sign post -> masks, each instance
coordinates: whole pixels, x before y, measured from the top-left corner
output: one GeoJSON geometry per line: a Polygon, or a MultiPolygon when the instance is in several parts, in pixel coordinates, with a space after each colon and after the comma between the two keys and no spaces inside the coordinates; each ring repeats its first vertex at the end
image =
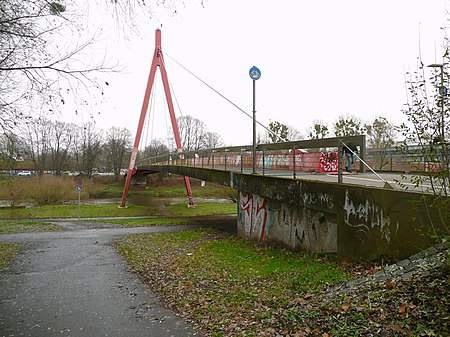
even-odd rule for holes
{"type": "Polygon", "coordinates": [[[253,170],[252,174],[256,174],[256,109],[255,98],[256,84],[255,86],[256,80],[257,80],[261,77],[261,73],[259,69],[255,66],[254,66],[250,69],[249,74],[253,81],[253,170]]]}
{"type": "Polygon", "coordinates": [[[83,188],[82,185],[77,185],[76,190],[77,188],[78,194],[78,220],[80,220],[80,209],[81,199],[80,195],[83,188]]]}

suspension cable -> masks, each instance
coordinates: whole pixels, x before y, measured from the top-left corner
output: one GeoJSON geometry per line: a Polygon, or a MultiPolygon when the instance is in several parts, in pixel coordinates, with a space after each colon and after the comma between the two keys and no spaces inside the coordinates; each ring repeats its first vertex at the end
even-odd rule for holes
{"type": "Polygon", "coordinates": [[[169,118],[169,114],[167,110],[167,104],[163,104],[164,112],[166,127],[166,138],[167,146],[170,152],[170,149],[172,145],[170,142],[171,138],[170,135],[168,119],[169,118]]]}
{"type": "Polygon", "coordinates": [[[169,85],[170,89],[173,94],[175,101],[177,105],[178,110],[180,114],[180,116],[183,116],[183,114],[179,103],[174,89],[173,88],[171,81],[169,79],[169,85]]]}
{"type": "MultiPolygon", "coordinates": [[[[169,58],[186,71],[217,94],[228,102],[243,113],[248,117],[253,120],[253,117],[248,113],[221,93],[206,82],[198,76],[181,64],[168,54],[165,52],[163,53],[169,57],[169,58]]],[[[257,120],[256,119],[256,123],[260,125],[262,127],[269,133],[283,141],[288,141],[288,140],[281,137],[274,132],[268,128],[263,124],[257,120]]]]}
{"type": "Polygon", "coordinates": [[[151,122],[150,120],[151,126],[151,137],[150,141],[152,141],[154,138],[154,129],[156,114],[156,106],[157,96],[156,98],[158,91],[157,93],[158,87],[158,81],[154,81],[154,95],[155,93],[153,100],[153,113],[151,116],[151,122]]]}
{"type": "Polygon", "coordinates": [[[385,188],[389,188],[393,189],[393,188],[389,183],[389,182],[384,179],[363,160],[359,157],[357,153],[355,152],[348,146],[342,141],[340,141],[342,145],[346,147],[351,153],[359,159],[361,163],[362,163],[383,182],[385,183],[385,188]]]}
{"type": "MultiPolygon", "coordinates": [[[[164,103],[164,110],[166,118],[165,119],[166,123],[167,141],[167,145],[170,150],[171,145],[170,140],[171,138],[169,134],[169,129],[168,125],[167,116],[169,115],[167,112],[168,107],[164,103]]],[[[172,94],[173,92],[173,96],[177,105],[180,116],[183,117],[183,114],[180,106],[175,92],[172,85],[171,81],[168,78],[169,89],[172,94]]],[[[161,60],[167,72],[166,64],[164,59],[164,55],[161,50],[161,60]]]]}

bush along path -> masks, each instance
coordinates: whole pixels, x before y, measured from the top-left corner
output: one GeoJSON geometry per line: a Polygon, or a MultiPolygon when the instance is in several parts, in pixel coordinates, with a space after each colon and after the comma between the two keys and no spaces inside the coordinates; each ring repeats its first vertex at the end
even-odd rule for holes
{"type": "Polygon", "coordinates": [[[442,245],[390,267],[345,265],[330,261],[326,257],[302,255],[282,250],[263,247],[209,230],[199,230],[186,232],[132,236],[116,241],[116,249],[125,256],[130,266],[150,287],[163,296],[169,306],[210,336],[442,336],[449,336],[449,251],[447,246],[442,245]]]}

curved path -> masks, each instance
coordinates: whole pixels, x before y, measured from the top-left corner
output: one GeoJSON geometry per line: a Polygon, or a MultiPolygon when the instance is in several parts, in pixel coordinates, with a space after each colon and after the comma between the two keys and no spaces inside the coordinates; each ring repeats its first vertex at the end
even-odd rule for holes
{"type": "Polygon", "coordinates": [[[126,229],[118,228],[90,228],[88,224],[64,222],[64,226],[69,230],[64,232],[0,235],[0,241],[21,243],[24,249],[15,259],[12,264],[0,273],[0,336],[31,336],[35,337],[52,336],[92,337],[109,336],[117,337],[128,336],[132,337],[151,336],[197,336],[202,335],[165,307],[162,302],[139,282],[135,275],[128,273],[124,260],[116,252],[111,244],[111,240],[133,233],[171,231],[192,228],[192,226],[164,226],[126,229]]]}

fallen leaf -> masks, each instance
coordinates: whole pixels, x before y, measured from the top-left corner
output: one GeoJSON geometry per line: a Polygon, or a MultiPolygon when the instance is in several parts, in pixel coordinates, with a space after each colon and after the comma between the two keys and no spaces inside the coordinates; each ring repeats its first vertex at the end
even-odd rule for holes
{"type": "Polygon", "coordinates": [[[306,294],[305,293],[303,297],[304,299],[308,299],[314,296],[312,295],[314,294],[309,294],[307,293],[306,294]]]}
{"type": "Polygon", "coordinates": [[[407,313],[408,305],[406,304],[402,306],[401,305],[398,312],[400,313],[398,314],[402,314],[402,315],[407,313]]]}
{"type": "Polygon", "coordinates": [[[328,333],[324,333],[323,332],[322,337],[329,337],[329,334],[328,333]]]}
{"type": "Polygon", "coordinates": [[[342,308],[345,312],[346,311],[351,307],[348,305],[343,305],[342,308]]]}
{"type": "Polygon", "coordinates": [[[392,280],[388,278],[385,283],[386,288],[390,290],[394,288],[392,287],[394,286],[392,280]]]}
{"type": "Polygon", "coordinates": [[[296,298],[292,300],[292,303],[295,305],[297,305],[305,303],[305,299],[301,298],[296,298]]]}

